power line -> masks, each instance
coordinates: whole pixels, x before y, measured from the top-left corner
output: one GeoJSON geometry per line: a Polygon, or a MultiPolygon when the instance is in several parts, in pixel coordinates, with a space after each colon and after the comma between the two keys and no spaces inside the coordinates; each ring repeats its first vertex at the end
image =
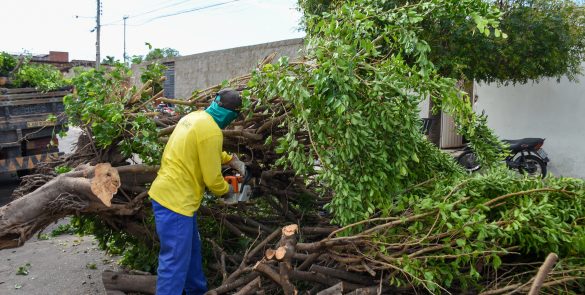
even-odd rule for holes
{"type": "MultiPolygon", "coordinates": [[[[134,18],[155,12],[164,9],[182,4],[187,2],[194,1],[192,0],[183,0],[181,1],[180,1],[163,6],[158,7],[148,11],[138,13],[133,15],[129,15],[128,17],[130,18],[134,18]]],[[[104,26],[109,25],[116,25],[121,23],[123,21],[119,20],[114,20],[116,21],[109,21],[102,25],[104,26]]]]}
{"type": "Polygon", "coordinates": [[[136,17],[145,15],[163,9],[175,6],[188,2],[192,1],[194,0],[185,0],[181,1],[171,4],[148,11],[141,13],[140,13],[133,15],[128,16],[135,18],[136,17]]]}
{"type": "MultiPolygon", "coordinates": [[[[228,4],[235,2],[242,1],[240,0],[235,0],[219,3],[213,4],[201,7],[191,8],[186,9],[175,12],[168,14],[156,16],[138,24],[128,24],[128,26],[140,26],[160,18],[168,17],[185,13],[207,9],[228,4]]],[[[193,0],[184,0],[169,5],[148,11],[134,15],[130,15],[129,19],[135,18],[162,9],[170,7],[179,5],[193,0]]],[[[116,20],[118,21],[113,21],[105,23],[102,23],[101,27],[106,26],[122,26],[123,20],[116,20]]]]}
{"type": "MultiPolygon", "coordinates": [[[[141,26],[145,24],[149,23],[158,19],[187,13],[192,12],[199,11],[220,6],[226,5],[235,2],[239,2],[243,0],[231,0],[233,1],[228,1],[220,3],[217,3],[201,7],[193,8],[182,10],[168,14],[156,16],[140,23],[136,24],[126,24],[126,26],[141,26]]],[[[122,26],[125,24],[121,23],[125,20],[124,19],[112,22],[103,24],[101,24],[101,27],[110,26],[122,26]]],[[[128,19],[132,18],[132,16],[129,16],[128,19]]],[[[95,31],[95,27],[91,32],[95,31]]]]}
{"type": "Polygon", "coordinates": [[[184,10],[172,13],[159,16],[148,19],[148,20],[138,24],[132,25],[133,26],[140,26],[151,22],[158,19],[174,16],[191,12],[199,11],[207,9],[225,5],[232,3],[242,1],[240,0],[231,0],[233,1],[229,1],[208,5],[206,6],[189,9],[184,10]]]}

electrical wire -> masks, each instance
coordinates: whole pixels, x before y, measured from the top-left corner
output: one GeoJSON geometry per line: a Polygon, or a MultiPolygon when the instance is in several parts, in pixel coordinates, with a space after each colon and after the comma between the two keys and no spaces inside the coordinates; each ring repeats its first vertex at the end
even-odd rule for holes
{"type": "MultiPolygon", "coordinates": [[[[218,3],[212,4],[200,7],[192,8],[181,10],[172,13],[156,16],[151,18],[138,24],[127,24],[127,26],[141,26],[151,22],[158,19],[173,16],[191,12],[198,11],[225,5],[235,2],[238,2],[242,0],[234,0],[218,3]]],[[[161,9],[179,5],[193,0],[184,0],[172,4],[145,12],[134,15],[131,15],[127,18],[130,19],[135,18],[161,9]]],[[[123,20],[117,20],[117,21],[102,23],[101,26],[122,26],[123,20]]]]}
{"type": "Polygon", "coordinates": [[[147,20],[141,23],[137,24],[129,25],[132,26],[141,26],[143,25],[151,22],[158,19],[174,16],[187,13],[204,10],[207,9],[225,5],[232,3],[242,1],[240,0],[231,0],[233,1],[228,1],[209,5],[190,9],[188,9],[172,13],[158,16],[147,20]]]}
{"type": "Polygon", "coordinates": [[[167,8],[175,6],[188,2],[192,1],[194,0],[184,0],[182,1],[176,2],[165,6],[154,9],[144,12],[133,15],[128,16],[134,18],[141,16],[167,8]]]}

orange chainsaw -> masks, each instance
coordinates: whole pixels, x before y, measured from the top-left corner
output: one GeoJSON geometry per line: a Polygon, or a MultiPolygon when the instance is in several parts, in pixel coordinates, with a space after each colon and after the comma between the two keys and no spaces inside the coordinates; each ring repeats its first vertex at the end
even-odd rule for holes
{"type": "Polygon", "coordinates": [[[225,203],[232,204],[240,202],[245,202],[249,200],[252,194],[252,190],[251,185],[248,184],[251,178],[251,173],[246,168],[246,172],[245,176],[237,175],[232,175],[224,176],[225,181],[233,188],[233,193],[230,193],[225,199],[225,203]]]}

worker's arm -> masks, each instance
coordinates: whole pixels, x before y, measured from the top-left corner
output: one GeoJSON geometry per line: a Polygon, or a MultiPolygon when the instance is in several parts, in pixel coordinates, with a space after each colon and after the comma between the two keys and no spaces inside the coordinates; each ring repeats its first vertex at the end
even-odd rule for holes
{"type": "Polygon", "coordinates": [[[198,143],[199,159],[201,172],[206,186],[214,195],[221,196],[227,193],[229,189],[228,183],[224,179],[221,173],[221,165],[225,155],[222,152],[222,144],[223,138],[220,136],[212,136],[198,143]]]}
{"type": "Polygon", "coordinates": [[[224,165],[225,165],[232,160],[233,157],[226,152],[224,151],[223,150],[222,155],[221,164],[224,165]]]}

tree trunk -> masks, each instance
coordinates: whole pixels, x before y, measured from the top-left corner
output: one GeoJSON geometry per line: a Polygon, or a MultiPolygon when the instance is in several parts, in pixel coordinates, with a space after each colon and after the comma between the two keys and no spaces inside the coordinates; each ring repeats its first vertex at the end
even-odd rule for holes
{"type": "Polygon", "coordinates": [[[134,215],[141,209],[143,200],[146,196],[146,191],[124,204],[112,204],[112,199],[120,187],[122,178],[126,185],[141,186],[146,182],[153,181],[157,168],[138,165],[115,168],[106,162],[95,166],[83,165],[71,172],[60,175],[49,181],[34,191],[23,196],[0,208],[0,249],[12,248],[22,246],[30,237],[50,224],[66,216],[76,214],[99,214],[123,221],[124,228],[133,231],[140,231],[144,229],[134,227],[123,218],[134,215]]]}

